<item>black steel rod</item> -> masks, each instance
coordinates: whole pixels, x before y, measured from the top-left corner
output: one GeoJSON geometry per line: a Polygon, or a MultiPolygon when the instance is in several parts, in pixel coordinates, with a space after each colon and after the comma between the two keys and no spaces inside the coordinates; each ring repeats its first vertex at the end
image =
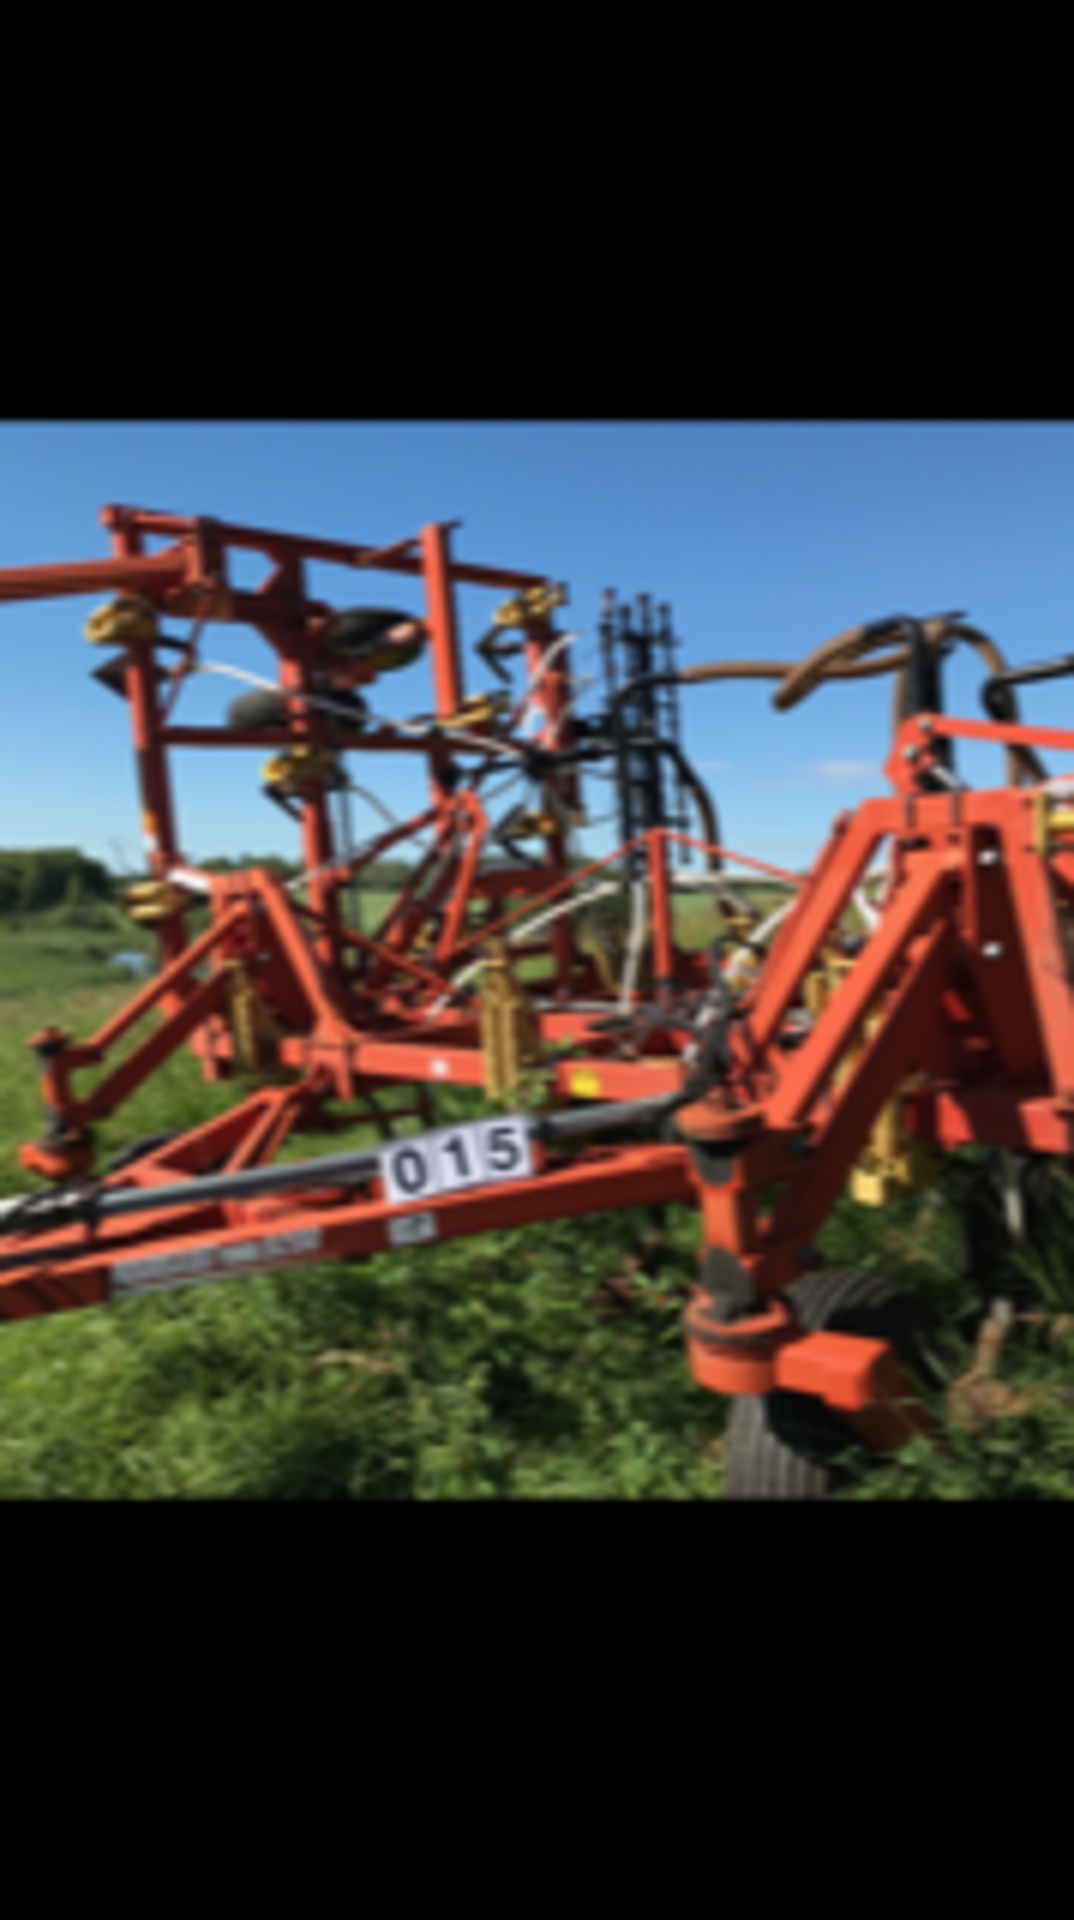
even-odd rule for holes
{"type": "MultiPolygon", "coordinates": [[[[91,1222],[173,1207],[202,1206],[209,1202],[245,1198],[312,1185],[360,1183],[376,1176],[380,1170],[380,1153],[365,1150],[321,1157],[307,1162],[259,1168],[131,1191],[23,1196],[0,1202],[0,1234],[46,1230],[83,1221],[91,1222]]],[[[588,1107],[578,1112],[528,1119],[530,1136],[548,1141],[617,1130],[659,1115],[677,1095],[666,1095],[642,1100],[588,1107]]],[[[64,1257],[79,1257],[93,1249],[90,1245],[64,1250],[64,1257]]],[[[20,1265],[23,1255],[0,1261],[0,1268],[20,1265]]]]}
{"type": "Polygon", "coordinates": [[[1074,673],[1074,654],[1052,661],[1026,667],[1011,668],[988,679],[981,688],[982,702],[990,717],[998,721],[1011,719],[1010,703],[1004,700],[1004,692],[1015,685],[1050,679],[1074,673]]]}

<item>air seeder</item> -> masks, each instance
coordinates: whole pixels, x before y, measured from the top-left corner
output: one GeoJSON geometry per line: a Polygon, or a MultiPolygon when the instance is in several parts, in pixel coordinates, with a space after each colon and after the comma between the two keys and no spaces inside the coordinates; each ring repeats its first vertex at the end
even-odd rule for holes
{"type": "Polygon", "coordinates": [[[729,662],[676,670],[669,612],[604,608],[604,710],[583,718],[567,635],[553,623],[566,591],[545,576],[456,560],[447,525],[374,549],[131,509],[107,508],[110,559],[0,572],[0,600],[110,592],[87,637],[115,649],[96,676],[130,705],[149,869],[129,906],[159,931],[160,971],[87,1043],[51,1027],[36,1036],[47,1125],[21,1158],[55,1188],[9,1202],[0,1219],[0,1316],[14,1319],[306,1260],[356,1259],[396,1247],[617,1208],[692,1203],[701,1216],[700,1281],[684,1318],[688,1361],[700,1386],[733,1396],[727,1490],[748,1497],[823,1493],[834,1457],[856,1436],[881,1453],[918,1431],[944,1444],[929,1398],[937,1383],[923,1311],[877,1275],[820,1272],[813,1242],[844,1185],[873,1205],[935,1180],[945,1151],[973,1142],[997,1150],[1010,1217],[1038,1205],[1047,1170],[1074,1147],[1074,1013],[1068,932],[1074,905],[1074,812],[1035,750],[1074,751],[1074,732],[1019,725],[1012,685],[1074,670],[1074,659],[1016,672],[960,614],[855,627],[801,663],[729,662]],[[722,848],[713,803],[682,752],[675,696],[683,685],[728,677],[770,678],[785,709],[829,678],[898,674],[890,794],[841,817],[805,881],[722,848]],[[259,748],[265,789],[301,828],[304,874],[288,884],[266,870],[209,875],[183,856],[171,793],[168,756],[180,747],[259,748]],[[92,1129],[182,1045],[197,1054],[206,1078],[242,1083],[229,1111],[181,1135],[137,1143],[101,1172],[92,1129]],[[249,623],[276,654],[276,675],[233,703],[223,727],[180,726],[174,710],[192,673],[227,670],[203,655],[206,626],[249,623]],[[430,794],[422,813],[353,844],[345,755],[420,753],[430,794]],[[420,581],[424,611],[332,607],[307,595],[305,569],[313,561],[420,581]],[[462,584],[507,592],[475,653],[499,685],[477,696],[464,691],[455,599],[462,584]],[[573,854],[584,776],[613,780],[622,844],[581,870],[573,854]],[[988,666],[983,723],[943,714],[939,662],[956,643],[974,645],[988,666]],[[502,1100],[537,1073],[543,1105],[437,1128],[430,1089],[472,1086],[502,1100]],[[433,706],[408,723],[376,716],[365,697],[382,676],[429,655],[433,706]],[[730,934],[704,953],[686,952],[674,937],[672,894],[687,880],[719,900],[730,934]],[[284,1164],[276,1156],[295,1130],[374,1119],[380,1147],[284,1164]],[[389,906],[354,912],[364,878],[394,847],[418,839],[422,857],[389,906]],[[1007,785],[972,793],[953,768],[957,738],[988,740],[1007,752],[1007,785]],[[794,896],[768,923],[734,892],[728,861],[781,879],[794,896]],[[617,953],[581,921],[606,896],[630,901],[629,925],[617,953]],[[234,549],[262,553],[270,572],[256,593],[230,587],[226,559],[234,549]],[[109,1055],[153,1012],[158,1026],[109,1070],[109,1055]],[[884,849],[884,892],[875,902],[868,885],[884,849]],[[209,906],[208,928],[192,937],[190,911],[209,906]],[[166,620],[192,622],[183,640],[162,632],[166,620]]]}

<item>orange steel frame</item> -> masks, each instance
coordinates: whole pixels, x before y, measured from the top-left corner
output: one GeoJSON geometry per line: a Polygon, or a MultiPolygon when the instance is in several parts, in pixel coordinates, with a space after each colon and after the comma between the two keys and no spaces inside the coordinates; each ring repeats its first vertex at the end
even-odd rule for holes
{"type": "MultiPolygon", "coordinates": [[[[324,791],[306,791],[302,803],[303,855],[311,877],[309,905],[296,903],[268,872],[198,877],[209,892],[214,918],[210,931],[190,945],[181,906],[161,925],[161,973],[119,1014],[81,1047],[56,1027],[35,1036],[52,1136],[22,1149],[23,1165],[54,1180],[87,1172],[93,1157],[84,1129],[111,1114],[175,1049],[189,1042],[209,1080],[231,1075],[235,1045],[225,1019],[229,965],[241,964],[254,988],[282,1012],[282,1030],[271,1046],[274,1065],[288,1069],[328,1066],[331,1095],[342,1100],[397,1079],[479,1085],[485,1080],[476,1020],[457,1008],[435,1009],[453,974],[489,939],[622,858],[622,849],[578,875],[567,870],[562,832],[549,832],[541,867],[477,872],[488,823],[478,795],[444,778],[452,758],[450,732],[414,743],[387,729],[360,729],[345,739],[364,753],[418,749],[428,756],[433,804],[344,863],[335,845],[324,791]],[[340,898],[348,882],[406,837],[428,826],[436,843],[372,935],[345,926],[340,898]],[[105,1063],[108,1054],[153,1007],[163,1011],[162,1025],[83,1098],[75,1096],[71,1075],[105,1063]],[[415,956],[412,937],[437,907],[447,907],[432,953],[415,956]],[[498,916],[475,933],[463,935],[468,905],[483,897],[498,916]],[[414,889],[439,864],[439,876],[420,902],[414,889]],[[200,984],[192,970],[207,958],[214,971],[200,984]]],[[[310,693],[314,652],[333,609],[305,595],[304,564],[310,560],[421,577],[424,587],[438,720],[456,715],[463,696],[454,590],[460,583],[523,591],[551,585],[544,575],[455,561],[448,546],[452,526],[429,525],[415,538],[375,549],[127,508],[109,507],[100,515],[113,540],[112,560],[0,572],[0,602],[106,587],[144,595],[160,613],[251,624],[278,652],[283,690],[310,693]],[[226,556],[229,548],[264,552],[273,569],[257,593],[234,592],[227,583],[226,556]],[[173,540],[164,553],[146,556],[144,542],[151,536],[173,540]]],[[[129,647],[126,671],[150,872],[158,879],[190,869],[179,844],[167,764],[172,747],[326,745],[325,723],[315,707],[293,711],[286,728],[176,727],[158,693],[156,646],[139,642],[129,647]]],[[[585,1063],[591,1087],[612,1099],[671,1091],[678,1083],[674,1045],[660,1034],[644,1042],[638,1065],[611,1058],[613,1041],[593,1036],[593,1059],[585,1063]]],[[[705,958],[674,950],[663,837],[648,835],[658,972],[698,988],[706,982],[705,958]]],[[[582,960],[567,920],[552,922],[553,1002],[585,995],[613,1006],[591,962],[582,960]]],[[[569,716],[562,722],[568,673],[562,657],[547,670],[534,698],[544,717],[538,749],[559,730],[562,748],[573,744],[569,716]]],[[[591,1024],[584,1016],[552,1010],[537,1019],[541,1039],[577,1039],[591,1024]]],[[[546,617],[523,621],[528,668],[541,666],[555,635],[546,617]]],[[[547,785],[568,809],[579,802],[577,773],[567,765],[550,772],[547,785]]],[[[369,684],[377,675],[370,669],[354,674],[356,684],[369,684]]],[[[557,1091],[569,1093],[569,1073],[560,1068],[557,1091]]]]}
{"type": "MultiPolygon", "coordinates": [[[[123,1292],[148,1256],[157,1285],[323,1259],[358,1259],[396,1246],[400,1218],[421,1213],[438,1240],[619,1207],[687,1201],[701,1213],[701,1277],[684,1319],[687,1356],[697,1384],[715,1392],[763,1394],[776,1386],[824,1398],[873,1449],[886,1450],[918,1431],[943,1444],[931,1415],[903,1377],[888,1343],[800,1329],[784,1293],[818,1259],[812,1246],[881,1108],[898,1098],[907,1130],[946,1149],[972,1142],[1068,1155],[1074,1150],[1074,1007],[1062,917],[1074,907],[1074,841],[1037,849],[1033,790],[921,791],[921,776],[941,764],[936,743],[958,737],[1074,752],[1074,732],[917,714],[902,724],[886,769],[895,793],[841,816],[728,1026],[725,1071],[676,1116],[677,1141],[585,1146],[573,1155],[537,1141],[533,1178],[392,1207],[377,1170],[346,1181],[310,1168],[303,1187],[270,1196],[210,1198],[192,1209],[168,1204],[169,1188],[211,1163],[229,1176],[268,1162],[290,1129],[324,1100],[404,1082],[482,1083],[483,1064],[476,1021],[455,1011],[421,1027],[444,981],[442,951],[431,961],[379,948],[386,972],[376,1007],[357,1010],[340,989],[344,934],[327,885],[307,915],[318,937],[311,943],[281,885],[264,871],[213,880],[214,925],[191,947],[168,926],[161,973],[85,1048],[52,1031],[38,1037],[47,1101],[74,1129],[106,1114],[173,1047],[201,1030],[223,1007],[222,971],[197,984],[190,970],[205,956],[244,958],[286,1008],[292,1031],[277,1043],[277,1061],[302,1073],[296,1085],[261,1089],[233,1109],[104,1179],[97,1192],[161,1191],[160,1209],[0,1238],[0,1319],[99,1304],[123,1292]],[[875,931],[803,1040],[790,1021],[847,905],[882,843],[890,844],[889,884],[875,931]],[[165,1007],[165,1025],[85,1101],[74,1099],[69,1073],[95,1063],[156,1002],[165,1007]],[[753,1307],[724,1320],[709,1270],[716,1249],[752,1291],[753,1307]],[[775,1187],[778,1197],[762,1215],[761,1194],[775,1187]]],[[[539,577],[449,561],[444,528],[376,552],[110,509],[119,562],[0,575],[0,598],[116,585],[150,592],[162,606],[189,612],[211,597],[212,618],[248,618],[279,646],[291,685],[307,685],[308,662],[286,594],[301,592],[301,558],[325,558],[425,575],[441,714],[457,707],[461,695],[450,588],[459,579],[523,588],[539,577]],[[258,546],[277,562],[264,596],[228,595],[220,562],[224,544],[258,546]],[[138,548],[146,530],[177,534],[169,554],[146,560],[138,548]]],[[[147,654],[127,670],[144,797],[154,819],[153,872],[178,865],[163,749],[219,739],[209,730],[155,726],[156,694],[147,654]]],[[[583,1018],[548,1015],[542,1032],[593,1039],[586,1067],[606,1101],[682,1089],[688,1072],[668,1038],[634,1062],[610,1060],[583,1018]]],[[[700,963],[673,948],[665,860],[677,834],[649,834],[657,977],[694,985],[700,963]]],[[[436,793],[432,816],[481,826],[473,796],[436,793]]],[[[309,864],[332,860],[328,821],[314,809],[305,844],[309,864]]],[[[578,1061],[557,1068],[556,1090],[570,1096],[578,1061]]],[[[452,965],[488,934],[461,941],[455,928],[452,965]]],[[[204,1045],[210,1072],[227,1051],[220,1039],[204,1045]]],[[[578,878],[556,870],[548,898],[578,878]]],[[[80,1171],[62,1156],[50,1170],[56,1178],[80,1171]]]]}

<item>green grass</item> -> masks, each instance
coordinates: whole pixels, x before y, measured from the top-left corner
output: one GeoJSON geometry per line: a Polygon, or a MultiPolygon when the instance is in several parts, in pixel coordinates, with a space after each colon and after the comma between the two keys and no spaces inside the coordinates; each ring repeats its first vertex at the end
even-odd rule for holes
{"type": "MultiPolygon", "coordinates": [[[[629,1251],[646,1220],[626,1213],[593,1228],[569,1222],[355,1263],[317,1266],[0,1327],[0,1498],[711,1498],[719,1489],[719,1465],[711,1446],[726,1419],[724,1406],[694,1391],[683,1364],[677,1306],[657,1299],[619,1326],[604,1324],[586,1302],[612,1262],[629,1251]]],[[[678,1223],[672,1267],[684,1283],[693,1264],[686,1218],[678,1223]]],[[[443,1117],[481,1107],[476,1095],[444,1096],[443,1117]]],[[[302,1155],[341,1141],[291,1143],[302,1155]]]]}
{"type": "Polygon", "coordinates": [[[149,930],[132,925],[120,911],[104,907],[87,914],[87,926],[68,925],[62,912],[17,919],[0,917],[0,1019],[12,1004],[35,1007],[47,1004],[53,1019],[57,999],[73,993],[104,990],[118,982],[129,984],[134,975],[112,964],[110,956],[124,952],[143,952],[152,959],[157,946],[149,930]]]}
{"type": "MultiPolygon", "coordinates": [[[[608,1326],[586,1302],[610,1266],[629,1252],[649,1218],[626,1213],[594,1225],[566,1222],[347,1265],[308,1268],[0,1326],[0,1498],[512,1498],[705,1497],[719,1491],[719,1464],[711,1448],[727,1417],[723,1404],[695,1392],[684,1367],[677,1305],[658,1299],[619,1326],[608,1326]]],[[[30,923],[0,948],[0,1190],[9,1193],[41,1186],[17,1164],[17,1147],[41,1129],[36,1066],[25,1037],[49,1019],[86,1039],[132,990],[64,928],[30,923]]],[[[139,1134],[183,1126],[230,1104],[239,1088],[206,1086],[186,1054],[168,1063],[99,1135],[104,1154],[139,1134]]],[[[294,1136],[283,1157],[301,1158],[374,1139],[364,1127],[345,1134],[294,1136]]],[[[684,1285],[693,1269],[688,1216],[678,1224],[672,1268],[684,1285]]],[[[441,1097],[443,1118],[481,1109],[481,1097],[458,1091],[441,1097]]]]}
{"type": "MultiPolygon", "coordinates": [[[[593,1307],[599,1281],[636,1247],[648,1215],[627,1211],[342,1264],[301,1268],[0,1326],[0,1497],[15,1499],[321,1498],[714,1499],[723,1489],[719,1447],[730,1403],[695,1387],[682,1351],[681,1302],[694,1276],[698,1218],[690,1208],[669,1209],[671,1247],[633,1313],[609,1321],[593,1307]]],[[[40,1130],[36,1067],[24,1039],[49,1018],[86,1037],[132,990],[98,954],[110,944],[106,933],[29,923],[23,931],[0,930],[0,1192],[36,1186],[17,1164],[16,1146],[40,1130]]],[[[1058,1398],[972,1437],[949,1427],[956,1458],[946,1461],[919,1442],[862,1475],[839,1499],[1070,1499],[1074,1490],[1074,1410],[1058,1398]]],[[[958,1194],[953,1179],[934,1193],[874,1212],[841,1198],[819,1239],[825,1264],[874,1267],[925,1298],[945,1330],[941,1358],[953,1376],[968,1366],[973,1329],[957,1269],[958,1194]]],[[[139,1134],[184,1125],[231,1104],[239,1087],[207,1087],[186,1055],[173,1061],[100,1132],[106,1152],[139,1134]]],[[[1005,1353],[1000,1375],[1011,1386],[1068,1389],[1074,1348],[1027,1334],[1005,1353]]],[[[340,1149],[349,1136],[294,1136],[287,1158],[340,1149]]],[[[480,1095],[457,1092],[438,1096],[443,1119],[481,1110],[480,1095]]],[[[116,946],[151,944],[117,918],[116,946]]],[[[1074,1311],[1073,1284],[1052,1306],[1074,1311]]]]}

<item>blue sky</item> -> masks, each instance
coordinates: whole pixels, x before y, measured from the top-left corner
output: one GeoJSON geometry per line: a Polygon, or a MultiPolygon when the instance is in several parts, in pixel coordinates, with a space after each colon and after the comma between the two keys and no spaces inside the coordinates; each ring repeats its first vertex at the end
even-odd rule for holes
{"type": "MultiPolygon", "coordinates": [[[[431,520],[462,520],[452,546],[458,558],[541,572],[569,585],[562,622],[581,632],[576,665],[597,645],[602,590],[670,601],[683,664],[722,657],[796,660],[859,619],[960,609],[1016,662],[1074,650],[1074,424],[670,424],[568,423],[0,424],[0,568],[107,556],[99,508],[113,502],[379,545],[412,534],[431,520]]],[[[109,864],[140,859],[139,811],[126,707],[89,677],[103,656],[83,639],[84,621],[105,596],[0,606],[5,722],[0,769],[0,847],[76,845],[109,864]]],[[[713,792],[727,846],[799,870],[813,861],[837,813],[886,788],[880,770],[891,739],[891,682],[826,686],[787,715],[773,711],[771,682],[704,685],[683,693],[684,747],[713,792]]],[[[286,820],[260,794],[258,753],[177,753],[173,763],[182,849],[194,861],[216,853],[298,853],[286,820]]],[[[420,585],[407,579],[312,567],[311,590],[340,607],[367,600],[421,611],[420,585]]],[[[405,815],[426,801],[421,760],[353,756],[351,776],[405,815]]],[[[260,637],[240,627],[210,626],[202,643],[206,658],[272,675],[272,656],[260,637]]],[[[404,720],[433,707],[429,668],[421,662],[373,689],[378,710],[404,720]]],[[[467,693],[491,684],[470,650],[504,595],[470,588],[459,595],[467,693]]],[[[238,686],[206,675],[183,694],[176,721],[217,723],[238,686]]],[[[947,669],[947,710],[981,718],[977,657],[964,650],[947,669]]],[[[1074,688],[1062,680],[1021,696],[1024,718],[1074,724],[1074,688]]],[[[999,752],[959,749],[958,770],[976,786],[1003,781],[999,752]]],[[[256,586],[266,568],[252,555],[231,567],[234,584],[256,586]]],[[[606,782],[592,783],[590,814],[608,812],[606,782]]],[[[582,843],[601,853],[615,844],[610,824],[582,843]]],[[[356,802],[355,830],[372,834],[379,818],[356,802]]]]}

